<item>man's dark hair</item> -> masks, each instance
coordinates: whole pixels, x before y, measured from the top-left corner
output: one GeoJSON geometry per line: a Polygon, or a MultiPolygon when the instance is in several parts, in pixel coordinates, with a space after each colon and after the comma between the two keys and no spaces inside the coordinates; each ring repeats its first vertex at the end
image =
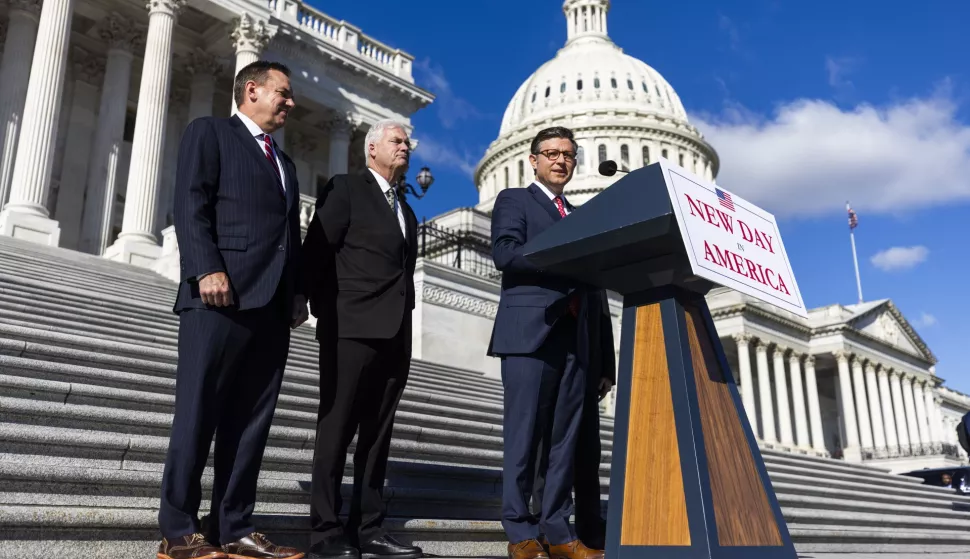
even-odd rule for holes
{"type": "Polygon", "coordinates": [[[579,149],[574,138],[573,132],[568,128],[560,126],[556,126],[540,130],[531,143],[530,153],[534,155],[539,155],[539,147],[542,142],[549,139],[558,138],[564,138],[570,140],[575,150],[579,149]]]}
{"type": "Polygon", "coordinates": [[[245,92],[245,84],[250,81],[254,81],[259,85],[263,85],[266,81],[269,75],[270,70],[275,70],[280,72],[289,77],[291,73],[290,69],[284,64],[277,62],[262,60],[258,60],[242,68],[237,74],[234,81],[233,92],[233,96],[237,107],[241,106],[245,92]]]}

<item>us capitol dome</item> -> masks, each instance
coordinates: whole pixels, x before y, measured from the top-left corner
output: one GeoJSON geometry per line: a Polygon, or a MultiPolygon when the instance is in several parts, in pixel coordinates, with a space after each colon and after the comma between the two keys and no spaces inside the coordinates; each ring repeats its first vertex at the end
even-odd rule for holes
{"type": "Polygon", "coordinates": [[[568,39],[552,60],[548,61],[521,84],[505,110],[497,139],[492,142],[476,168],[474,178],[479,194],[478,211],[490,212],[497,194],[505,188],[528,186],[534,177],[529,160],[531,140],[541,128],[560,125],[572,128],[579,146],[575,173],[565,192],[571,203],[579,205],[607,187],[618,178],[600,176],[597,169],[601,160],[614,160],[621,170],[631,170],[653,162],[662,157],[710,181],[716,177],[720,163],[715,150],[692,125],[677,93],[657,71],[645,63],[624,53],[607,34],[607,17],[610,7],[610,0],[566,0],[563,5],[568,39]]]}

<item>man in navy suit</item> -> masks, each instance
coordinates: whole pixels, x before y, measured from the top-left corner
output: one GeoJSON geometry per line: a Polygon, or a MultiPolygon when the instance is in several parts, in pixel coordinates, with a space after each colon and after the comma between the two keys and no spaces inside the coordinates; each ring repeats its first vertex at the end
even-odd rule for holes
{"type": "Polygon", "coordinates": [[[590,378],[589,321],[599,320],[601,291],[540,270],[522,255],[522,248],[528,241],[569,214],[571,207],[562,194],[575,169],[577,148],[570,129],[555,126],[538,132],[531,145],[530,160],[536,179],[528,188],[502,190],[495,202],[492,217],[493,258],[497,269],[503,272],[501,297],[487,354],[500,357],[504,394],[504,439],[502,524],[509,539],[508,552],[510,559],[562,558],[577,559],[599,559],[604,552],[586,547],[568,520],[573,512],[572,492],[576,454],[585,450],[576,447],[582,427],[583,411],[591,391],[608,391],[606,379],[590,378]],[[528,508],[538,463],[544,480],[538,519],[528,508]],[[540,528],[549,542],[548,553],[538,539],[540,528]]]}
{"type": "Polygon", "coordinates": [[[283,376],[291,330],[307,320],[307,307],[302,286],[299,196],[295,167],[269,134],[283,127],[294,104],[288,69],[280,63],[257,61],[241,69],[234,81],[234,97],[239,113],[229,118],[200,118],[189,124],[180,142],[175,197],[175,227],[180,250],[181,278],[174,310],[180,317],[175,412],[162,484],[159,524],[163,539],[158,552],[159,559],[220,558],[299,559],[305,555],[295,549],[277,546],[255,530],[252,522],[258,475],[283,376]],[[201,479],[215,432],[214,475],[208,533],[203,535],[197,515],[202,496],[201,479]]]}

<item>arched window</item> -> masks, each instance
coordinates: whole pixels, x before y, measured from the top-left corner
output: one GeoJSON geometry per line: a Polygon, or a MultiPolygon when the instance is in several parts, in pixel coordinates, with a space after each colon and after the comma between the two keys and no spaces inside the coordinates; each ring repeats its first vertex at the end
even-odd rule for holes
{"type": "Polygon", "coordinates": [[[645,82],[642,82],[642,88],[645,93],[649,93],[647,85],[645,82]]]}
{"type": "Polygon", "coordinates": [[[504,188],[509,188],[509,171],[508,166],[504,166],[504,188]]]}
{"type": "Polygon", "coordinates": [[[633,89],[634,91],[634,86],[632,80],[630,79],[627,80],[628,89],[632,91],[633,89]]]}
{"type": "Polygon", "coordinates": [[[624,171],[629,171],[629,149],[627,144],[623,144],[620,151],[621,157],[620,168],[624,171]]]}
{"type": "Polygon", "coordinates": [[[611,78],[611,87],[614,89],[618,88],[617,87],[617,82],[615,78],[611,78]]]}
{"type": "Polygon", "coordinates": [[[582,174],[585,172],[585,165],[584,150],[582,146],[577,147],[577,158],[576,162],[577,166],[577,173],[582,174]]]}
{"type": "Polygon", "coordinates": [[[521,159],[518,162],[518,186],[524,186],[525,182],[524,175],[524,163],[521,159]]]}
{"type": "Polygon", "coordinates": [[[605,144],[600,144],[598,147],[598,163],[601,163],[607,160],[607,148],[605,144]]]}
{"type": "Polygon", "coordinates": [[[545,90],[545,97],[548,98],[550,94],[551,89],[547,85],[547,87],[545,90]]]}
{"type": "Polygon", "coordinates": [[[647,146],[643,146],[642,150],[642,154],[643,166],[646,166],[650,164],[650,158],[649,147],[647,146]]]}
{"type": "Polygon", "coordinates": [[[594,78],[594,87],[595,89],[599,89],[600,87],[600,81],[598,77],[594,78]]]}
{"type": "Polygon", "coordinates": [[[684,156],[683,154],[679,154],[679,159],[678,157],[679,162],[680,167],[684,167],[684,156]]]}
{"type": "Polygon", "coordinates": [[[661,154],[664,159],[668,159],[668,151],[667,149],[663,149],[661,154]]]}
{"type": "Polygon", "coordinates": [[[536,94],[537,94],[534,90],[532,95],[531,102],[534,103],[536,99],[536,94]]]}
{"type": "Polygon", "coordinates": [[[561,83],[560,91],[561,93],[565,93],[566,89],[566,83],[564,82],[561,83]]]}
{"type": "Polygon", "coordinates": [[[577,90],[580,91],[581,91],[583,87],[583,83],[582,79],[578,79],[577,82],[577,90]]]}

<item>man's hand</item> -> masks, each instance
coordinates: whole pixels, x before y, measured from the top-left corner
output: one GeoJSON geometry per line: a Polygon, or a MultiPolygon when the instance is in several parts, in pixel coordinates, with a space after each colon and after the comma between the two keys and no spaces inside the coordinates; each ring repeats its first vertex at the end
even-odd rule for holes
{"type": "Polygon", "coordinates": [[[599,400],[602,401],[610,392],[612,388],[613,384],[611,380],[607,378],[601,378],[599,384],[599,400]]]}
{"type": "Polygon", "coordinates": [[[223,272],[216,272],[205,275],[199,282],[199,289],[202,301],[207,305],[222,307],[226,307],[232,304],[233,300],[230,283],[227,274],[223,272]]]}
{"type": "Polygon", "coordinates": [[[294,298],[293,310],[292,315],[291,329],[295,329],[308,320],[308,310],[306,297],[302,295],[296,295],[294,298]]]}

